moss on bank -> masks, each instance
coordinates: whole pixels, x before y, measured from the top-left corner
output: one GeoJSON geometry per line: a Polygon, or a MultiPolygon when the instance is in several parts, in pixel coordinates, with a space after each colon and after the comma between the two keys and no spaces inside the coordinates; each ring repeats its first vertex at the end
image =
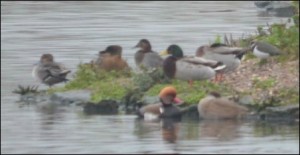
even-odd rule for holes
{"type": "Polygon", "coordinates": [[[75,74],[75,78],[69,82],[63,87],[51,89],[48,90],[49,93],[51,93],[59,91],[64,91],[82,89],[87,89],[92,91],[91,101],[96,102],[98,102],[102,100],[107,99],[121,100],[124,95],[126,94],[127,90],[131,85],[132,84],[132,80],[130,79],[131,75],[131,73],[127,71],[120,72],[110,71],[112,72],[107,72],[102,70],[98,70],[96,69],[92,66],[88,64],[79,64],[78,69],[75,74]]]}

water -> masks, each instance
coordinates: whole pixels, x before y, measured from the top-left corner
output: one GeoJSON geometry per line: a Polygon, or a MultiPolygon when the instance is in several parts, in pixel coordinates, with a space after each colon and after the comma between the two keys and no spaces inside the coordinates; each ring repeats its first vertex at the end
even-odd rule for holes
{"type": "MultiPolygon", "coordinates": [[[[43,53],[52,53],[58,62],[64,62],[74,73],[77,65],[81,62],[88,62],[95,57],[98,51],[105,49],[109,44],[120,44],[123,48],[123,54],[130,66],[134,67],[133,55],[136,51],[132,48],[140,39],[145,38],[149,39],[155,51],[164,50],[169,44],[178,43],[187,55],[192,55],[199,46],[213,41],[217,35],[232,34],[235,39],[245,34],[254,33],[257,25],[263,25],[267,23],[284,22],[287,18],[267,17],[259,16],[253,2],[122,2],[69,2],[50,1],[46,2],[1,2],[1,153],[299,153],[299,124],[289,124],[250,122],[210,122],[184,121],[174,124],[175,131],[164,131],[161,122],[146,122],[136,120],[136,116],[130,115],[106,116],[84,116],[79,109],[66,109],[50,114],[40,111],[34,106],[25,106],[21,107],[16,103],[18,96],[10,92],[19,84],[26,85],[38,84],[31,76],[32,65],[36,62],[43,53]]],[[[39,89],[47,89],[42,84],[39,89]]]]}

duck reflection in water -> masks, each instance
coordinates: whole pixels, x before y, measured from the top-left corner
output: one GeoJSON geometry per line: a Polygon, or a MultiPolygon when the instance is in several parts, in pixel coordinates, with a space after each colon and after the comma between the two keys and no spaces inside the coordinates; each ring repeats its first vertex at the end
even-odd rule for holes
{"type": "Polygon", "coordinates": [[[200,138],[207,138],[205,137],[215,138],[219,141],[226,141],[235,139],[239,137],[239,128],[241,127],[242,123],[241,121],[237,120],[232,120],[227,119],[229,120],[202,120],[199,124],[199,128],[200,138]]]}
{"type": "Polygon", "coordinates": [[[167,118],[162,118],[161,121],[162,125],[162,129],[161,131],[163,132],[161,132],[163,140],[164,140],[171,143],[175,143],[178,137],[179,128],[181,119],[167,118]]]}

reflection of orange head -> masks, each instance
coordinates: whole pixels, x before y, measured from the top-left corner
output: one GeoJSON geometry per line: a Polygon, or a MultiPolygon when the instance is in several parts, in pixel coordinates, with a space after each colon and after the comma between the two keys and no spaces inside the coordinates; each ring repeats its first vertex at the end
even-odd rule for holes
{"type": "Polygon", "coordinates": [[[166,96],[171,95],[174,97],[176,97],[176,95],[177,93],[175,88],[171,86],[168,86],[164,88],[160,91],[159,96],[161,98],[166,96]]]}

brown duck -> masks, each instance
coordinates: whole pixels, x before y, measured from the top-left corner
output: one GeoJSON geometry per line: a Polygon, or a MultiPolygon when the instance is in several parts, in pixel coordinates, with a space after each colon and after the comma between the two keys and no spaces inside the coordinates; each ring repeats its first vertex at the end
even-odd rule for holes
{"type": "Polygon", "coordinates": [[[202,99],[200,101],[198,105],[198,110],[200,118],[207,119],[234,119],[239,118],[247,114],[248,114],[248,109],[245,107],[223,97],[218,93],[214,92],[211,92],[209,95],[202,99]]]}
{"type": "Polygon", "coordinates": [[[96,66],[97,66],[101,69],[103,69],[107,71],[115,70],[117,71],[127,69],[129,69],[129,67],[126,61],[122,59],[122,47],[118,45],[109,45],[104,51],[100,51],[99,54],[99,56],[96,62],[96,66]]]}

